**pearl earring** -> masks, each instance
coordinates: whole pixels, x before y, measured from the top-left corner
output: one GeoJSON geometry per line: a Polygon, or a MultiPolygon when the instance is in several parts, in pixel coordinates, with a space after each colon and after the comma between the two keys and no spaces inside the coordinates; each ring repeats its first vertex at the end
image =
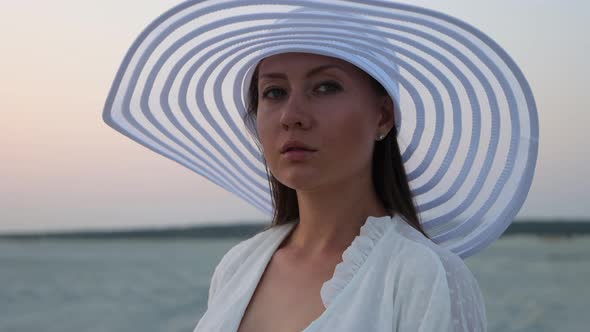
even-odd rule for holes
{"type": "Polygon", "coordinates": [[[376,140],[379,141],[381,141],[385,136],[386,135],[380,134],[377,138],[376,140]]]}

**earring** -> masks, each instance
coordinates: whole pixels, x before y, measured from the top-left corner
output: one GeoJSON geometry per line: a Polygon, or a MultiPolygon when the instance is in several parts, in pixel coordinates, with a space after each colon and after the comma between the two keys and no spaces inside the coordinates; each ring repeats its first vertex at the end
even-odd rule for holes
{"type": "Polygon", "coordinates": [[[381,141],[385,136],[386,135],[380,134],[377,138],[376,140],[379,141],[381,141]]]}

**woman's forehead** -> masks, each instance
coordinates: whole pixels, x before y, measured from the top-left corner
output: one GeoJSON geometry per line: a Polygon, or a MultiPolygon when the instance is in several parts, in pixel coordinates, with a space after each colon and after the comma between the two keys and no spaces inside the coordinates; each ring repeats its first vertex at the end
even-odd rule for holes
{"type": "Polygon", "coordinates": [[[272,55],[263,59],[259,62],[258,69],[260,75],[270,72],[274,72],[281,73],[286,71],[291,68],[303,69],[306,68],[312,68],[325,65],[334,65],[346,72],[352,73],[355,71],[359,71],[360,69],[347,61],[334,57],[310,53],[293,53],[284,53],[272,55]]]}

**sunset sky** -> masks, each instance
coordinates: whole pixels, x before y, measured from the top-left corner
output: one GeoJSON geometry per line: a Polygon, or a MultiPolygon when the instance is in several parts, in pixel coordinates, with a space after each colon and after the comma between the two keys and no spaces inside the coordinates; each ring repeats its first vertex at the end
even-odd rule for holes
{"type": "MultiPolygon", "coordinates": [[[[21,0],[0,3],[0,178],[0,232],[69,229],[99,229],[144,226],[166,226],[215,222],[258,221],[268,218],[246,202],[180,165],[149,150],[108,127],[101,119],[103,106],[116,72],[128,48],[144,27],[160,14],[181,1],[161,0],[125,1],[21,0]]],[[[590,39],[587,34],[590,17],[590,1],[508,0],[494,1],[446,0],[442,1],[403,1],[428,6],[458,17],[476,26],[504,47],[524,72],[536,98],[540,124],[540,147],[535,177],[528,197],[517,218],[590,218],[589,170],[590,158],[590,63],[590,39]]]]}

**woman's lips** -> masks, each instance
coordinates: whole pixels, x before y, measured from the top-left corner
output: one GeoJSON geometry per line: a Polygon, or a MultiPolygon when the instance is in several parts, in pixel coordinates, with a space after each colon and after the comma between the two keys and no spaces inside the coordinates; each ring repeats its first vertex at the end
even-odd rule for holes
{"type": "Polygon", "coordinates": [[[292,149],[282,154],[282,156],[291,161],[303,161],[307,160],[313,156],[313,155],[316,151],[307,150],[301,149],[292,149]]]}

